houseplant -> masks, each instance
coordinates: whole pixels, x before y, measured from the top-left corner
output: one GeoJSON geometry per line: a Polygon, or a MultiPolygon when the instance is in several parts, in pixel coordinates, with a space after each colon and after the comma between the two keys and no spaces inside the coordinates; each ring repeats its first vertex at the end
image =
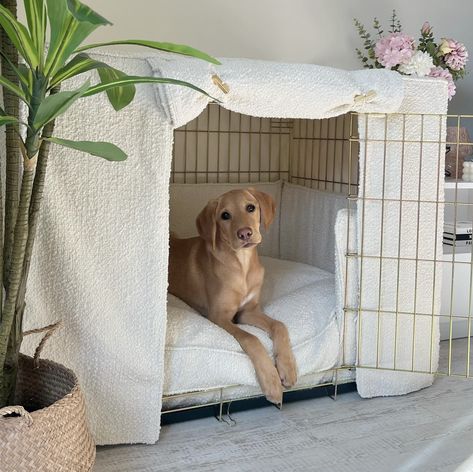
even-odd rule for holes
{"type": "Polygon", "coordinates": [[[120,40],[102,44],[82,45],[85,39],[98,27],[109,25],[109,21],[78,0],[24,0],[27,25],[21,24],[16,17],[16,0],[2,0],[0,6],[0,25],[2,29],[2,73],[0,81],[4,94],[4,107],[0,109],[0,126],[6,126],[6,160],[1,164],[6,166],[5,188],[0,188],[0,213],[5,223],[0,225],[0,283],[4,288],[0,306],[0,408],[12,403],[14,399],[21,341],[23,336],[22,327],[28,273],[44,186],[50,143],[81,151],[112,161],[126,160],[126,153],[113,144],[104,142],[72,141],[64,137],[54,136],[54,122],[76,101],[105,92],[114,109],[118,111],[132,102],[135,94],[135,83],[164,83],[190,87],[200,92],[206,93],[188,82],[165,78],[128,76],[122,72],[90,57],[85,51],[101,46],[120,44],[131,44],[194,57],[218,64],[216,60],[204,53],[186,46],[142,40],[120,40]],[[100,79],[96,85],[87,80],[78,89],[61,91],[61,84],[68,79],[96,69],[100,79]],[[26,118],[22,120],[18,111],[20,102],[26,107],[26,118]]]}

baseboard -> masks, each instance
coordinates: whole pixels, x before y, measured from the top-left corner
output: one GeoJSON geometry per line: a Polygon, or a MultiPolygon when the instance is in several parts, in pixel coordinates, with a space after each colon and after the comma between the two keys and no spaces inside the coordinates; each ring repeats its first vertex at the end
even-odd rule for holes
{"type": "MultiPolygon", "coordinates": [[[[452,317],[452,339],[464,338],[468,336],[468,319],[464,319],[452,317]]],[[[440,320],[440,337],[441,341],[450,339],[450,318],[446,317],[442,317],[440,320]]],[[[473,331],[473,324],[472,329],[473,331]]]]}

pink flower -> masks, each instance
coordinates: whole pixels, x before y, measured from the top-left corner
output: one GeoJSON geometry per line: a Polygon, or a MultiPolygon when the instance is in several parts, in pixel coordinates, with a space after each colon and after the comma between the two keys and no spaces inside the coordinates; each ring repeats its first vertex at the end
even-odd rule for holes
{"type": "Polygon", "coordinates": [[[441,78],[445,80],[447,80],[448,86],[448,95],[449,101],[455,95],[456,91],[456,87],[454,83],[452,75],[447,69],[443,69],[442,67],[434,67],[431,71],[429,75],[431,77],[441,78]]]}
{"type": "Polygon", "coordinates": [[[422,25],[421,32],[423,35],[427,35],[431,33],[432,29],[432,28],[429,22],[427,21],[422,25]]]}
{"type": "Polygon", "coordinates": [[[440,55],[444,55],[444,60],[448,67],[456,71],[460,70],[464,68],[468,59],[468,52],[464,44],[452,39],[447,39],[443,38],[439,48],[440,55]]]}
{"type": "Polygon", "coordinates": [[[375,56],[380,64],[387,68],[391,68],[409,62],[414,53],[414,39],[411,37],[402,33],[392,33],[378,41],[375,46],[375,56]]]}

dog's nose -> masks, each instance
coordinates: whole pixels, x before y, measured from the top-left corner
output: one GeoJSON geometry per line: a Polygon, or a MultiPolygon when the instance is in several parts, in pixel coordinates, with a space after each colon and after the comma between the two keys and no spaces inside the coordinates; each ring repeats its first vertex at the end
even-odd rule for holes
{"type": "Polygon", "coordinates": [[[237,231],[237,235],[240,240],[245,241],[249,240],[252,235],[253,234],[251,229],[248,227],[244,227],[246,228],[242,228],[237,231]]]}

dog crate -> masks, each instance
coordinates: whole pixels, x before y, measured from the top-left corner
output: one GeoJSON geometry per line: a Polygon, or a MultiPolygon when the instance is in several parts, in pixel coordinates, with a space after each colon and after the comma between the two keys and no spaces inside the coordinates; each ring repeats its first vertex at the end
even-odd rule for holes
{"type": "MultiPolygon", "coordinates": [[[[57,123],[54,134],[67,138],[114,142],[130,154],[126,162],[113,164],[89,158],[64,148],[54,147],[30,277],[25,330],[63,319],[64,328],[44,355],[75,370],[86,395],[91,426],[98,444],[153,443],[158,439],[161,413],[215,404],[221,418],[230,400],[261,395],[251,363],[232,338],[177,300],[166,300],[169,226],[181,237],[195,236],[194,218],[208,200],[234,187],[253,186],[272,194],[279,204],[275,221],[258,249],[266,269],[263,310],[269,315],[287,322],[300,371],[296,390],[355,382],[362,397],[401,394],[431,385],[436,374],[470,377],[471,292],[472,270],[469,222],[473,221],[473,188],[456,173],[471,146],[465,132],[472,129],[472,116],[447,116],[447,86],[442,80],[405,78],[386,70],[346,72],[310,65],[227,59],[216,69],[201,61],[149,55],[145,57],[101,52],[96,57],[131,75],[169,77],[190,81],[208,91],[219,103],[191,90],[170,86],[138,87],[135,101],[116,115],[104,95],[74,103],[68,118],[57,123]],[[219,89],[216,73],[230,88],[228,95],[219,89]],[[453,175],[445,181],[444,167],[453,175]]],[[[256,328],[249,329],[270,349],[270,340],[256,328]]],[[[23,350],[35,349],[26,340],[23,350]]],[[[72,78],[70,87],[81,85],[72,78]]]]}
{"type": "MultiPolygon", "coordinates": [[[[200,116],[174,132],[174,145],[171,178],[171,230],[180,213],[173,215],[173,204],[184,187],[215,185],[213,196],[234,186],[251,186],[279,182],[296,190],[309,189],[315,199],[319,198],[338,212],[337,220],[322,217],[323,231],[335,240],[335,225],[341,225],[338,244],[340,271],[343,278],[343,304],[339,321],[340,351],[336,364],[316,378],[307,375],[290,391],[332,386],[336,394],[338,385],[352,381],[363,372],[379,371],[419,376],[421,384],[428,382],[431,375],[457,375],[470,378],[471,289],[473,269],[470,244],[449,246],[442,237],[444,220],[456,228],[459,222],[469,222],[467,230],[471,233],[473,184],[461,180],[462,151],[471,144],[460,139],[461,131],[471,126],[472,116],[419,113],[367,114],[348,113],[334,118],[317,120],[257,118],[229,111],[212,102],[200,116]],[[450,153],[448,165],[458,170],[444,180],[445,153],[450,153]],[[419,294],[428,287],[428,298],[419,294]],[[439,331],[442,339],[439,364],[439,331]],[[365,177],[360,188],[360,174],[365,177]],[[368,155],[377,161],[369,162],[368,155]],[[365,300],[363,291],[369,292],[365,300]]],[[[257,389],[241,389],[237,384],[228,386],[165,395],[163,414],[217,404],[220,420],[232,401],[261,395],[257,389]]],[[[296,261],[317,265],[320,255],[294,248],[278,255],[296,261]]],[[[332,272],[333,265],[322,266],[332,272]]],[[[377,395],[368,389],[366,396],[377,395]]],[[[306,243],[312,247],[318,241],[306,243]]]]}
{"type": "MultiPolygon", "coordinates": [[[[171,230],[184,237],[196,235],[195,218],[208,199],[236,187],[254,187],[272,194],[278,205],[277,226],[290,210],[282,207],[281,188],[274,192],[274,187],[291,185],[289,192],[308,189],[316,191],[314,195],[332,207],[325,217],[327,228],[321,228],[327,236],[324,243],[313,241],[306,247],[321,247],[323,251],[306,254],[289,247],[280,234],[264,234],[262,253],[278,260],[284,258],[321,267],[332,274],[335,267],[335,250],[333,230],[337,211],[348,206],[348,196],[357,195],[359,141],[357,137],[357,115],[353,113],[326,120],[300,120],[260,118],[229,111],[212,102],[195,120],[174,131],[173,157],[170,183],[171,205],[171,230]],[[329,245],[332,257],[324,258],[322,253],[329,245]],[[194,200],[189,204],[191,194],[194,200]]],[[[189,392],[165,394],[163,398],[164,413],[168,414],[217,404],[219,419],[223,419],[224,410],[234,401],[261,396],[259,387],[235,384],[217,388],[189,388],[189,392]]],[[[337,340],[337,352],[329,367],[305,374],[295,387],[284,393],[321,387],[333,387],[336,396],[338,384],[353,382],[354,363],[340,363],[337,340]]],[[[190,364],[182,360],[174,364],[180,375],[190,364]]],[[[173,323],[172,319],[175,314],[171,308],[168,313],[168,323],[173,323]]],[[[268,277],[280,268],[270,265],[268,277]]],[[[229,336],[217,328],[217,335],[229,336]]],[[[293,265],[289,269],[297,272],[299,266],[293,265]]],[[[297,322],[291,328],[293,332],[298,329],[297,322]]],[[[341,332],[337,329],[335,334],[337,339],[341,332]]],[[[299,331],[306,328],[299,325],[299,331]]]]}

